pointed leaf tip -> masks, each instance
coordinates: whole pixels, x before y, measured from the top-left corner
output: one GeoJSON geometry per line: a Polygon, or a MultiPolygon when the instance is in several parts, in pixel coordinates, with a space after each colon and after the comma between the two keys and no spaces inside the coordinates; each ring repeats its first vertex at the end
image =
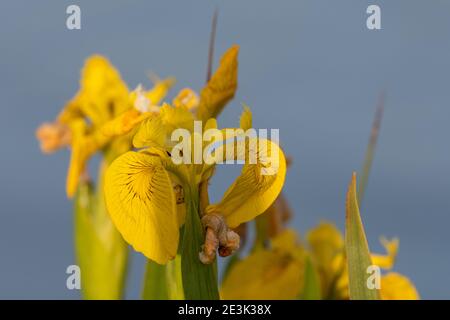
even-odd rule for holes
{"type": "Polygon", "coordinates": [[[357,197],[356,186],[357,182],[356,173],[353,173],[351,182],[347,193],[346,206],[346,230],[345,235],[346,251],[349,275],[349,291],[350,299],[355,300],[375,300],[379,299],[379,294],[377,288],[370,288],[368,279],[372,275],[367,271],[372,264],[368,245],[360,215],[357,197]]]}

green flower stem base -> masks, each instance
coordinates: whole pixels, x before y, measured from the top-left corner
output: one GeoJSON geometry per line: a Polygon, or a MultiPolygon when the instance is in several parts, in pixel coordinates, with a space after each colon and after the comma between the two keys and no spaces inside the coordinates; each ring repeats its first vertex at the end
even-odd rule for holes
{"type": "Polygon", "coordinates": [[[189,300],[219,300],[217,272],[217,267],[216,260],[213,264],[206,265],[202,263],[199,258],[199,253],[204,242],[205,234],[203,227],[200,220],[199,209],[199,193],[188,189],[184,189],[188,191],[187,204],[186,217],[182,239],[181,252],[181,264],[183,279],[183,283],[185,298],[189,300]]]}
{"type": "Polygon", "coordinates": [[[76,194],[74,205],[75,223],[75,244],[76,260],[81,272],[81,291],[83,299],[95,300],[100,299],[120,299],[124,297],[125,277],[127,269],[128,247],[110,219],[105,206],[102,189],[100,187],[95,191],[90,183],[81,183],[76,194]]]}
{"type": "Polygon", "coordinates": [[[182,285],[181,264],[181,256],[177,254],[177,257],[166,265],[160,265],[148,259],[147,263],[142,296],[144,300],[184,300],[184,294],[182,285]]]}

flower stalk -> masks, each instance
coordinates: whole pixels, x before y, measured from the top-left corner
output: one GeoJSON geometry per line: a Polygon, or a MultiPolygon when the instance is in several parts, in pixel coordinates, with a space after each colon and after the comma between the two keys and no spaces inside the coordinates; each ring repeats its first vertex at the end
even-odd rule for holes
{"type": "Polygon", "coordinates": [[[203,264],[199,258],[199,253],[205,239],[205,231],[200,220],[199,193],[197,188],[188,187],[183,190],[185,190],[187,205],[185,225],[182,229],[181,246],[181,266],[183,277],[183,283],[185,298],[189,300],[215,300],[219,299],[217,273],[217,266],[215,261],[210,264],[203,264]]]}
{"type": "MultiPolygon", "coordinates": [[[[107,213],[102,190],[101,183],[95,189],[91,182],[84,181],[79,184],[74,201],[74,215],[75,223],[74,228],[76,261],[80,268],[81,272],[81,290],[83,299],[122,299],[124,295],[124,291],[128,256],[128,246],[114,226],[107,213]]],[[[102,165],[99,176],[99,181],[103,181],[103,176],[105,165],[102,165]]]]}
{"type": "Polygon", "coordinates": [[[178,254],[175,259],[169,262],[165,265],[161,265],[149,259],[147,260],[146,271],[144,279],[144,285],[142,295],[143,300],[183,300],[184,296],[181,269],[181,256],[178,254]]]}

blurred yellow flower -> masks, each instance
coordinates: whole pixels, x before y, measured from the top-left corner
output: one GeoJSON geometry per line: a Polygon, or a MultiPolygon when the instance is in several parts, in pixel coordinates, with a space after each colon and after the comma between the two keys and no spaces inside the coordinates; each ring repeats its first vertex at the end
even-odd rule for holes
{"type": "MultiPolygon", "coordinates": [[[[67,196],[72,197],[77,187],[80,176],[85,172],[87,160],[95,153],[100,150],[104,151],[108,157],[113,149],[115,156],[128,150],[131,146],[130,138],[124,135],[132,130],[136,125],[146,117],[137,104],[140,92],[130,92],[117,71],[106,58],[95,54],[87,60],[81,74],[80,89],[73,99],[68,102],[54,123],[42,125],[37,132],[37,136],[41,143],[41,147],[44,152],[52,152],[62,147],[70,146],[72,150],[70,164],[67,177],[67,196]]],[[[149,106],[159,104],[175,81],[171,78],[168,79],[157,82],[152,90],[141,93],[148,102],[149,106]]]]}
{"type": "Polygon", "coordinates": [[[320,277],[321,283],[322,297],[326,298],[334,295],[333,290],[340,290],[336,286],[340,285],[338,282],[344,271],[345,260],[343,260],[344,244],[343,238],[339,230],[332,223],[322,222],[318,226],[307,233],[306,239],[311,251],[311,255],[320,277]]]}
{"type": "Polygon", "coordinates": [[[271,242],[271,248],[257,250],[242,260],[237,262],[230,271],[224,280],[221,290],[221,298],[226,300],[231,299],[242,300],[253,299],[266,299],[270,300],[281,299],[297,299],[304,284],[305,253],[304,249],[299,245],[295,231],[288,229],[276,236],[271,242]]]}
{"type": "Polygon", "coordinates": [[[75,222],[75,242],[77,263],[83,271],[82,284],[82,296],[87,299],[118,299],[123,297],[124,285],[127,266],[128,247],[112,223],[106,211],[103,194],[104,172],[112,161],[132,147],[131,140],[133,129],[153,112],[158,112],[157,104],[163,99],[174,82],[172,78],[164,80],[157,80],[152,90],[144,91],[140,85],[134,92],[129,92],[119,73],[105,57],[95,55],[87,59],[81,73],[80,88],[76,96],[67,103],[54,122],[42,125],[37,131],[37,137],[40,141],[42,152],[49,153],[68,146],[71,150],[71,157],[67,175],[66,190],[68,197],[76,196],[74,200],[75,222]],[[96,183],[88,178],[86,167],[88,160],[96,153],[102,153],[102,159],[96,183]]]}
{"type": "MultiPolygon", "coordinates": [[[[311,250],[312,257],[320,276],[321,282],[322,296],[326,299],[348,299],[348,272],[345,254],[343,238],[339,230],[333,224],[326,222],[322,222],[315,228],[310,231],[307,236],[308,243],[311,250]]],[[[389,270],[393,268],[398,250],[399,240],[395,238],[390,240],[381,237],[381,242],[386,251],[386,255],[376,254],[371,254],[372,263],[385,270],[389,270]]],[[[385,295],[385,297],[392,296],[397,287],[394,286],[395,282],[406,277],[396,274],[396,277],[391,276],[386,280],[382,280],[387,276],[382,276],[380,293],[383,298],[383,292],[389,292],[390,295],[385,295]],[[383,289],[383,283],[387,283],[389,287],[383,289]],[[392,283],[388,283],[389,279],[392,283]]],[[[399,291],[396,291],[398,297],[402,297],[401,285],[398,286],[399,291]]],[[[414,291],[415,289],[413,285],[409,283],[414,291]]],[[[407,294],[405,298],[412,295],[407,294]]]]}
{"type": "MultiPolygon", "coordinates": [[[[312,262],[312,273],[317,275],[320,294],[315,294],[315,298],[328,299],[349,299],[348,286],[348,274],[343,237],[340,232],[333,224],[326,222],[321,222],[318,226],[307,233],[307,246],[301,246],[298,242],[296,234],[292,229],[287,229],[275,235],[268,246],[255,248],[249,255],[234,263],[227,272],[222,283],[221,294],[222,299],[299,299],[308,296],[306,281],[311,281],[311,274],[307,274],[308,259],[312,262]]],[[[389,272],[381,277],[381,285],[380,294],[382,299],[418,299],[419,295],[411,281],[404,276],[395,272],[389,272]]],[[[393,267],[398,249],[398,239],[388,240],[382,238],[381,242],[387,251],[387,255],[371,254],[373,262],[383,269],[388,270],[393,267]]]]}
{"type": "Polygon", "coordinates": [[[386,300],[416,300],[420,299],[419,295],[413,283],[405,276],[395,272],[390,272],[381,277],[381,288],[380,293],[381,299],[386,300]]]}

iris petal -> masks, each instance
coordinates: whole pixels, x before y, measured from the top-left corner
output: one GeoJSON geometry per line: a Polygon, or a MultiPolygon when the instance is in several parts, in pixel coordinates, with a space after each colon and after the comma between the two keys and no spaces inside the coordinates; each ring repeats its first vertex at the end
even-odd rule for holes
{"type": "Polygon", "coordinates": [[[251,220],[266,210],[275,200],[281,191],[283,186],[286,173],[286,162],[284,154],[277,144],[269,140],[252,138],[246,142],[245,154],[238,152],[236,155],[237,159],[246,160],[240,175],[229,188],[225,193],[221,201],[217,204],[211,205],[206,208],[206,213],[218,213],[225,216],[227,224],[232,228],[236,227],[240,224],[251,220]],[[255,152],[256,163],[250,163],[248,155],[255,152]],[[252,139],[257,139],[257,149],[252,149],[252,139]]]}
{"type": "Polygon", "coordinates": [[[168,174],[161,162],[159,157],[141,152],[128,152],[115,160],[107,171],[105,185],[105,198],[109,213],[115,225],[126,241],[132,245],[136,251],[142,252],[146,257],[158,263],[163,264],[174,258],[177,251],[179,236],[179,227],[177,215],[176,202],[172,184],[168,174]]]}

